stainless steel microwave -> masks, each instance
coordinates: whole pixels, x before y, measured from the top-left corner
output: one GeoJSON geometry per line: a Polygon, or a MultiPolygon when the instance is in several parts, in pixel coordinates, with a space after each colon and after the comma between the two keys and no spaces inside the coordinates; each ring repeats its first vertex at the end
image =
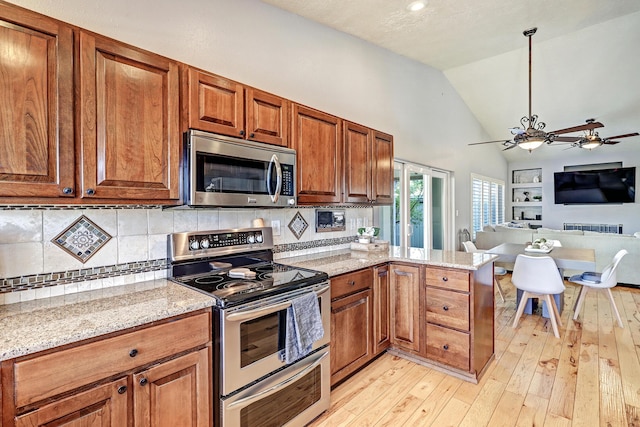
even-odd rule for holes
{"type": "Polygon", "coordinates": [[[296,205],[296,151],[291,149],[193,130],[185,133],[184,192],[187,205],[195,207],[283,207],[296,205]]]}

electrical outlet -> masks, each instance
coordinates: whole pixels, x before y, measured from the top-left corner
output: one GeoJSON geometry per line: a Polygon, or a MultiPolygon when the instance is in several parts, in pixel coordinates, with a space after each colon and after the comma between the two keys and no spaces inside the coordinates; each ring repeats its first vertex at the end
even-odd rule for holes
{"type": "Polygon", "coordinates": [[[281,229],[280,220],[272,220],[271,222],[272,232],[274,236],[280,236],[281,232],[281,229]]]}

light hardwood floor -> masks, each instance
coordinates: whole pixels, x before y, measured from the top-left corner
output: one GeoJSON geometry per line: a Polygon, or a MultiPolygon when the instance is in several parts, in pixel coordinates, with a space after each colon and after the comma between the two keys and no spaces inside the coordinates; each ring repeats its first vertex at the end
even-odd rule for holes
{"type": "Polygon", "coordinates": [[[574,323],[572,310],[579,288],[565,281],[565,309],[562,314],[561,339],[555,339],[549,321],[538,314],[523,315],[517,328],[511,328],[515,312],[515,291],[508,274],[500,280],[506,294],[506,302],[496,298],[496,313],[495,358],[477,386],[386,353],[331,392],[331,408],[310,426],[538,426],[640,426],[640,290],[618,287],[613,289],[614,298],[625,326],[624,330],[617,327],[606,294],[602,292],[589,292],[580,317],[574,323]]]}

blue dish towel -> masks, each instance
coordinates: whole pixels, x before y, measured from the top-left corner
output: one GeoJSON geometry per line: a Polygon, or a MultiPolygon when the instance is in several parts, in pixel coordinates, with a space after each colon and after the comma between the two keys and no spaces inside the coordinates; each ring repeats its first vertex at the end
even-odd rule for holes
{"type": "Polygon", "coordinates": [[[324,332],[320,310],[317,297],[314,292],[310,292],[292,300],[291,305],[287,310],[287,320],[284,355],[280,357],[288,364],[305,356],[311,351],[313,343],[324,336],[324,332]]]}

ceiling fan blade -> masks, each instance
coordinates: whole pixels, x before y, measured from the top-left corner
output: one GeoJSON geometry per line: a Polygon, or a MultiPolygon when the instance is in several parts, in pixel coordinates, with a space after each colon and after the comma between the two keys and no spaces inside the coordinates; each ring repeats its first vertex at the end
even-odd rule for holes
{"type": "Polygon", "coordinates": [[[613,141],[606,139],[608,140],[605,140],[601,143],[608,145],[614,145],[619,143],[621,141],[613,141]]]}
{"type": "Polygon", "coordinates": [[[558,136],[554,138],[552,142],[576,142],[583,138],[581,137],[566,137],[558,136]]]}
{"type": "Polygon", "coordinates": [[[625,134],[621,135],[613,136],[606,138],[607,140],[624,138],[629,137],[637,136],[640,135],[639,133],[635,132],[633,133],[625,134]]]}
{"type": "Polygon", "coordinates": [[[591,122],[586,124],[572,127],[558,130],[551,132],[552,133],[557,135],[560,134],[570,133],[575,132],[595,129],[596,128],[604,127],[603,123],[597,122],[591,122]]]}
{"type": "Polygon", "coordinates": [[[515,144],[513,144],[509,146],[508,146],[501,151],[505,151],[513,148],[517,146],[517,144],[513,143],[515,144]]]}
{"type": "Polygon", "coordinates": [[[483,142],[473,143],[467,144],[470,145],[476,145],[494,143],[505,143],[512,142],[509,140],[495,140],[493,141],[487,141],[483,142]]]}

